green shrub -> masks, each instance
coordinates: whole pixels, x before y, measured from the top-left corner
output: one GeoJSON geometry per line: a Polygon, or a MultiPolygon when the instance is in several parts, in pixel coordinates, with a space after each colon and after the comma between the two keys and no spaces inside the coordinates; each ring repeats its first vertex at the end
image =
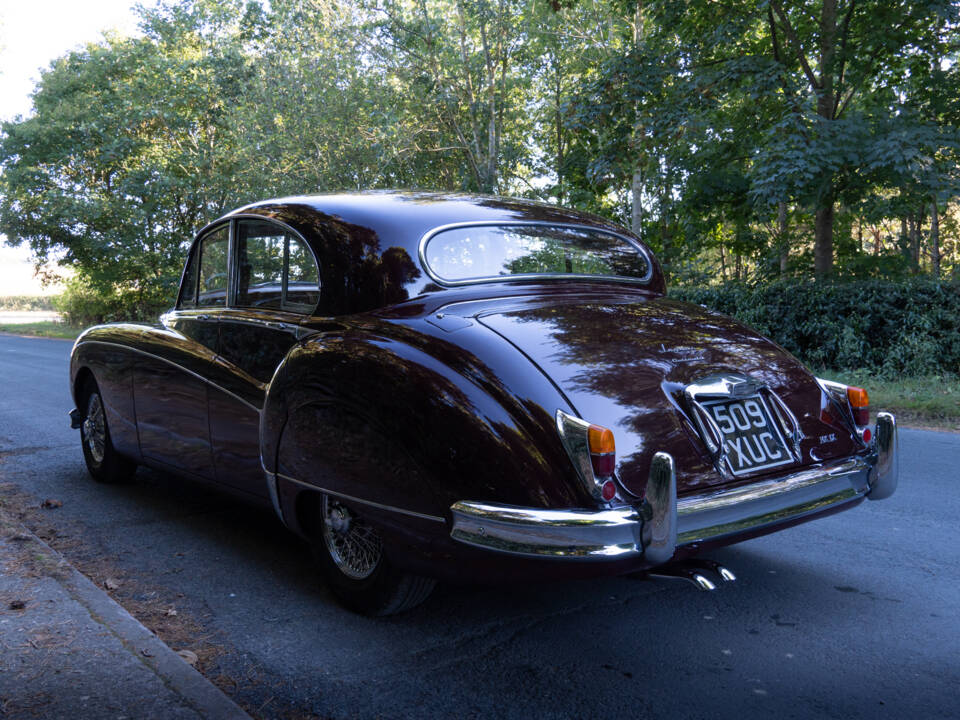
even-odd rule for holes
{"type": "Polygon", "coordinates": [[[670,297],[700,304],[736,318],[774,340],[808,364],[817,367],[869,371],[881,377],[892,378],[904,375],[960,374],[960,288],[955,284],[916,278],[901,281],[875,280],[823,282],[778,282],[763,286],[729,285],[698,288],[672,288],[670,297]]]}
{"type": "Polygon", "coordinates": [[[166,284],[160,283],[142,288],[109,287],[103,288],[94,285],[79,275],[67,281],[65,291],[55,299],[55,307],[61,313],[68,324],[79,327],[109,322],[124,321],[144,321],[155,320],[160,313],[170,308],[174,304],[170,297],[176,293],[166,284]]]}
{"type": "Polygon", "coordinates": [[[26,295],[10,295],[0,297],[0,311],[53,311],[55,308],[55,296],[26,295]]]}

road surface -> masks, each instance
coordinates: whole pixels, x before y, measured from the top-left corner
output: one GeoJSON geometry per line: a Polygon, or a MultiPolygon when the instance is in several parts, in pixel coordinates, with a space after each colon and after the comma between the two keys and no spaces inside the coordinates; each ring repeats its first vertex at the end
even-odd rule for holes
{"type": "Polygon", "coordinates": [[[901,485],[894,497],[712,554],[737,573],[739,581],[708,594],[681,583],[622,578],[583,582],[489,588],[440,587],[424,606],[399,617],[370,620],[343,611],[315,578],[307,550],[268,513],[162,473],[141,469],[136,484],[119,487],[97,485],[85,474],[77,432],[68,428],[67,341],[0,336],[0,482],[11,483],[38,499],[57,498],[63,507],[38,512],[55,529],[60,550],[92,575],[109,572],[119,578],[117,597],[156,624],[158,607],[176,609],[170,642],[201,649],[203,671],[255,716],[268,717],[519,717],[808,718],[943,718],[960,716],[960,522],[960,434],[901,430],[901,485]]]}

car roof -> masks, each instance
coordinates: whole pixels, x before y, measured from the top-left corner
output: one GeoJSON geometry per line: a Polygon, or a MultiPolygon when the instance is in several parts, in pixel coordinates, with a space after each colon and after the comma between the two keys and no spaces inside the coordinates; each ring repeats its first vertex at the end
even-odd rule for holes
{"type": "Polygon", "coordinates": [[[393,240],[407,239],[400,245],[415,251],[422,236],[434,228],[453,223],[485,221],[539,221],[583,224],[625,233],[623,228],[598,216],[532,200],[471,194],[385,190],[364,192],[292,196],[261,201],[244,206],[228,214],[260,214],[282,219],[287,218],[295,223],[311,213],[340,220],[348,224],[373,229],[382,237],[389,237],[393,240]]]}
{"type": "MultiPolygon", "coordinates": [[[[406,283],[409,296],[414,297],[427,288],[441,289],[428,281],[430,274],[424,271],[419,254],[421,239],[429,232],[445,225],[478,222],[546,222],[589,226],[635,237],[622,227],[601,217],[537,201],[496,196],[439,192],[382,190],[350,193],[325,194],[281,197],[253,203],[234,210],[216,222],[239,216],[259,216],[283,222],[298,232],[312,247],[320,258],[334,246],[342,247],[345,252],[364,249],[362,253],[380,255],[392,248],[403,249],[417,270],[418,281],[406,283]]],[[[654,269],[650,285],[653,290],[662,287],[662,277],[659,265],[648,250],[654,269]]]]}

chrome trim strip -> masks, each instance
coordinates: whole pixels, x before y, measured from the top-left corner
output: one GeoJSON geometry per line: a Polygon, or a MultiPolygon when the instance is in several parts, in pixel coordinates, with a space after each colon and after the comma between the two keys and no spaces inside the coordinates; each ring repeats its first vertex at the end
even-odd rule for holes
{"type": "Polygon", "coordinates": [[[896,420],[892,414],[887,412],[878,412],[875,434],[876,438],[877,460],[874,474],[871,478],[871,487],[867,497],[872,500],[881,500],[889,497],[897,490],[899,473],[899,458],[898,435],[896,420]]]}
{"type": "Polygon", "coordinates": [[[575,469],[577,475],[585,491],[596,500],[602,502],[601,485],[595,477],[591,461],[588,438],[589,423],[558,408],[555,414],[556,427],[562,443],[575,469]]]}
{"type": "MultiPolygon", "coordinates": [[[[81,344],[97,344],[115,347],[131,351],[166,363],[192,376],[230,396],[247,406],[259,414],[262,410],[241,397],[193,371],[188,369],[177,363],[169,359],[128,345],[100,340],[83,340],[77,343],[78,348],[81,344]]],[[[211,362],[215,361],[214,357],[211,362]]]]}
{"type": "Polygon", "coordinates": [[[460,501],[451,506],[453,521],[451,538],[466,544],[503,553],[526,556],[609,560],[643,555],[639,529],[642,523],[640,515],[631,507],[592,512],[587,510],[555,510],[526,508],[504,505],[460,501]]]}
{"type": "Polygon", "coordinates": [[[868,490],[867,479],[871,465],[865,458],[855,457],[830,465],[818,467],[733,489],[723,490],[692,497],[681,498],[677,503],[678,523],[678,544],[684,545],[758,528],[776,521],[799,517],[836,504],[864,496],[868,490]]]}
{"type": "Polygon", "coordinates": [[[346,500],[366,505],[380,509],[426,520],[443,523],[447,522],[444,518],[421,513],[360,498],[313,485],[281,473],[276,473],[276,477],[286,480],[302,487],[346,500]]]}
{"type": "Polygon", "coordinates": [[[530,221],[505,219],[501,220],[467,221],[446,224],[433,228],[422,236],[418,245],[418,254],[421,266],[432,280],[441,286],[452,287],[497,282],[515,282],[548,280],[601,280],[642,284],[648,284],[652,278],[654,265],[650,252],[636,240],[613,229],[573,222],[530,221]],[[619,276],[555,273],[533,273],[461,280],[444,280],[437,275],[426,261],[425,250],[430,239],[441,232],[458,228],[480,226],[539,226],[569,228],[605,233],[625,241],[636,248],[647,263],[647,273],[641,278],[634,278],[619,276]]]}

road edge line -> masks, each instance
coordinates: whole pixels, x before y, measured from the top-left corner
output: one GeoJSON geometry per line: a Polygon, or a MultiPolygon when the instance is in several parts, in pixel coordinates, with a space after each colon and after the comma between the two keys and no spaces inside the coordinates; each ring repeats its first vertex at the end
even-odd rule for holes
{"type": "Polygon", "coordinates": [[[122,606],[77,569],[59,553],[21,523],[20,529],[55,559],[59,569],[65,571],[65,577],[52,576],[67,592],[89,612],[92,618],[106,628],[120,640],[124,647],[152,670],[164,684],[180,696],[194,710],[206,718],[234,718],[238,720],[253,720],[244,710],[195,668],[190,665],[122,606]]]}

